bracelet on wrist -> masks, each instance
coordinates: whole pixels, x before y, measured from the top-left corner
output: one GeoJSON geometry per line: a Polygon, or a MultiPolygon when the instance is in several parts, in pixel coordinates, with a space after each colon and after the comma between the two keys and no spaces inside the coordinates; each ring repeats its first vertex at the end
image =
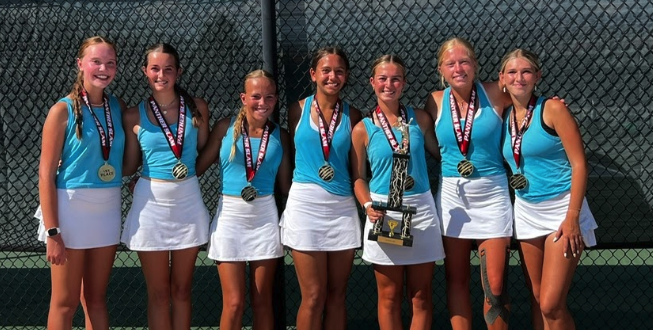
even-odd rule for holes
{"type": "Polygon", "coordinates": [[[371,206],[372,205],[372,201],[367,201],[369,202],[365,202],[363,205],[363,207],[366,214],[367,212],[367,208],[371,206]]]}

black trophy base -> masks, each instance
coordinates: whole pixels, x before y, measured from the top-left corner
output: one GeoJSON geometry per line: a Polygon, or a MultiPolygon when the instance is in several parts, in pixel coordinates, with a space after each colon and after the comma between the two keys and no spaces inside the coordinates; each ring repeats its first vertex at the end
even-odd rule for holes
{"type": "Polygon", "coordinates": [[[401,235],[396,233],[390,238],[388,231],[383,231],[379,233],[376,233],[371,229],[368,234],[368,240],[376,241],[380,243],[392,244],[392,245],[412,247],[413,243],[413,234],[406,237],[401,237],[401,235]]]}
{"type": "Polygon", "coordinates": [[[371,206],[374,210],[378,210],[393,211],[404,213],[416,214],[416,207],[402,205],[398,207],[395,207],[391,206],[386,202],[373,201],[372,206],[371,206]]]}

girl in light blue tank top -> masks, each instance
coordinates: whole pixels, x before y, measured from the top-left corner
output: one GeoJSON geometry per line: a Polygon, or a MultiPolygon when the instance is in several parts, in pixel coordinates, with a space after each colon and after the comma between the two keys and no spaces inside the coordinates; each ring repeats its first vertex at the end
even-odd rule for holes
{"type": "MultiPolygon", "coordinates": [[[[230,126],[223,137],[219,155],[222,178],[222,194],[233,196],[240,198],[242,189],[248,185],[246,174],[246,163],[243,161],[245,152],[243,145],[243,137],[241,133],[234,142],[234,130],[241,128],[234,127],[235,117],[232,117],[230,126]],[[236,147],[234,159],[230,160],[232,146],[236,147]]],[[[275,123],[270,126],[269,140],[267,145],[264,159],[251,182],[251,186],[255,187],[258,195],[264,196],[273,194],[277,175],[283,154],[283,148],[280,135],[280,129],[275,123]]],[[[255,161],[262,142],[261,138],[250,137],[253,160],[255,161]]]]}
{"type": "Polygon", "coordinates": [[[525,275],[529,276],[529,288],[535,297],[531,315],[541,316],[533,320],[534,325],[548,324],[554,329],[574,329],[574,321],[567,307],[566,299],[557,299],[546,308],[557,312],[548,314],[539,306],[541,297],[567,297],[575,271],[584,249],[597,243],[594,230],[598,227],[585,198],[588,170],[582,138],[576,121],[563,102],[534,95],[535,86],[541,78],[540,62],[535,54],[527,50],[517,49],[504,56],[499,76],[502,84],[511,96],[513,105],[505,116],[503,153],[513,172],[510,181],[516,195],[514,204],[515,222],[515,235],[521,247],[522,262],[525,267],[525,275]]]}
{"type": "Polygon", "coordinates": [[[374,62],[370,82],[375,92],[378,106],[362,122],[357,124],[352,133],[352,179],[356,196],[360,204],[364,206],[367,215],[364,232],[363,260],[373,264],[378,287],[379,325],[382,329],[391,328],[396,324],[401,324],[401,310],[390,306],[400,306],[403,300],[403,286],[407,285],[409,307],[414,313],[412,322],[430,329],[432,312],[431,281],[436,261],[444,258],[439,220],[431,193],[425,158],[425,149],[437,158],[438,154],[432,119],[424,111],[401,105],[400,99],[405,83],[405,66],[402,60],[393,55],[384,55],[374,62]],[[403,176],[402,172],[392,173],[396,156],[400,160],[408,157],[407,178],[403,184],[391,178],[396,175],[403,176]],[[407,215],[394,208],[389,199],[402,194],[401,205],[415,207],[410,223],[406,223],[407,215]],[[386,211],[375,205],[390,206],[386,211]],[[406,276],[406,274],[424,274],[419,276],[406,276]],[[394,129],[398,125],[402,125],[402,129],[394,129]],[[388,296],[387,292],[398,292],[388,296]],[[369,174],[367,167],[368,161],[370,169],[369,174]],[[388,224],[397,224],[393,228],[388,224]]]}
{"type": "Polygon", "coordinates": [[[522,189],[515,190],[515,194],[522,199],[532,202],[541,202],[557,196],[571,189],[571,166],[560,137],[557,134],[553,135],[551,131],[542,120],[543,116],[543,107],[546,101],[545,97],[538,97],[532,114],[532,118],[529,127],[523,135],[521,153],[520,167],[517,168],[514,156],[511,135],[511,119],[513,115],[513,107],[507,110],[504,127],[503,154],[513,173],[524,173],[529,183],[522,189]]]}
{"type": "MultiPolygon", "coordinates": [[[[335,130],[331,144],[328,162],[334,169],[334,178],[328,181],[319,177],[319,170],[325,163],[319,131],[319,127],[312,122],[311,110],[313,106],[314,96],[308,96],[304,101],[300,119],[296,126],[294,135],[295,155],[295,168],[293,174],[293,182],[312,183],[319,185],[332,194],[343,196],[351,196],[352,192],[349,165],[349,156],[351,132],[350,107],[347,102],[341,102],[341,118],[335,130]]],[[[327,117],[324,126],[327,131],[331,118],[327,117]]]]}
{"type": "Polygon", "coordinates": [[[202,199],[199,182],[195,174],[195,161],[198,153],[205,145],[209,132],[209,107],[203,99],[193,97],[175,83],[181,73],[178,53],[170,44],[156,44],[146,50],[143,69],[152,94],[138,105],[127,110],[124,116],[127,135],[124,170],[126,175],[131,175],[142,165],[141,177],[133,189],[133,201],[125,222],[121,239],[130,250],[138,251],[150,298],[153,292],[169,292],[172,286],[182,293],[148,302],[148,328],[172,328],[171,319],[184,324],[190,324],[190,315],[185,313],[170,314],[180,310],[191,310],[190,300],[176,298],[190,295],[193,278],[178,278],[169,274],[191,274],[200,246],[208,242],[210,217],[202,199]],[[171,304],[177,308],[170,309],[171,304]]]}
{"type": "Polygon", "coordinates": [[[249,263],[249,276],[255,283],[259,294],[252,295],[252,304],[260,306],[263,311],[254,315],[254,322],[267,328],[273,326],[272,295],[274,276],[266,276],[274,274],[278,259],[284,254],[280,239],[278,211],[276,207],[274,194],[276,185],[281,196],[286,196],[291,180],[288,133],[282,128],[269,120],[274,110],[277,99],[276,86],[272,74],[262,70],[256,70],[245,76],[244,91],[240,95],[242,106],[237,116],[224,118],[216,122],[206,147],[202,151],[197,163],[197,173],[201,175],[215,162],[219,163],[222,180],[222,193],[218,198],[218,204],[215,216],[211,224],[209,244],[207,248],[208,257],[216,261],[221,285],[232,289],[223,291],[223,300],[221,328],[242,328],[242,310],[236,307],[245,303],[245,286],[239,285],[246,280],[243,275],[249,263]]]}
{"type": "MultiPolygon", "coordinates": [[[[496,82],[477,82],[478,62],[473,48],[467,40],[455,37],[443,43],[438,53],[438,70],[444,90],[433,91],[426,101],[426,109],[435,120],[437,137],[442,158],[440,181],[435,199],[441,219],[446,250],[445,269],[447,276],[447,295],[450,316],[458,318],[463,323],[472,324],[471,301],[469,286],[470,280],[469,259],[473,244],[472,240],[476,241],[481,261],[480,270],[484,291],[484,314],[488,328],[507,329],[510,311],[507,293],[504,282],[513,221],[508,184],[502,162],[501,143],[502,114],[505,107],[510,104],[509,97],[502,92],[496,82]],[[454,131],[454,116],[452,106],[458,115],[460,128],[454,131]],[[465,124],[471,124],[471,135],[465,136],[465,124]],[[466,118],[471,111],[474,115],[472,123],[468,122],[466,118]],[[471,173],[464,171],[470,162],[473,167],[471,173]]],[[[464,329],[458,324],[452,323],[454,330],[464,329]]]]}
{"type": "Polygon", "coordinates": [[[51,107],[44,124],[39,171],[39,193],[40,205],[35,215],[39,220],[38,239],[46,243],[46,257],[51,266],[51,279],[52,285],[48,323],[70,328],[75,310],[70,308],[86,301],[96,301],[95,309],[84,306],[86,319],[99,328],[107,328],[108,313],[105,304],[106,289],[120,237],[121,213],[121,193],[122,167],[125,136],[122,125],[123,101],[108,93],[106,89],[116,76],[117,62],[115,44],[102,37],[97,36],[84,39],[77,53],[78,73],[71,92],[51,107]],[[95,283],[85,286],[82,293],[82,278],[93,278],[95,283]],[[88,267],[88,260],[93,260],[93,267],[88,267]],[[79,274],[72,278],[67,274],[79,274]]]}
{"type": "Polygon", "coordinates": [[[349,159],[352,126],[361,120],[361,113],[347,102],[340,99],[340,92],[346,84],[350,68],[346,54],[338,47],[325,47],[318,50],[313,57],[309,71],[316,93],[290,105],[288,112],[289,129],[295,150],[295,166],[292,184],[286,206],[280,222],[282,243],[292,249],[294,263],[302,292],[302,303],[297,314],[297,328],[309,328],[340,329],[346,327],[346,309],[345,301],[348,276],[352,266],[355,249],[361,246],[360,220],[352,189],[349,159]],[[331,274],[328,284],[315,276],[323,270],[331,274]],[[332,302],[321,308],[311,303],[314,299],[332,302]],[[316,299],[315,292],[321,293],[316,299]],[[322,317],[325,312],[330,317],[322,317]]]}
{"type": "MultiPolygon", "coordinates": [[[[464,157],[474,165],[474,170],[470,178],[505,174],[502,157],[500,152],[501,130],[501,117],[495,112],[482,84],[477,82],[476,87],[478,95],[478,113],[474,118],[471,135],[471,141],[466,158],[461,153],[454,132],[452,115],[449,100],[451,88],[444,89],[442,107],[436,123],[435,131],[439,143],[442,160],[441,172],[443,177],[461,177],[456,167],[464,157]]],[[[461,125],[464,131],[464,116],[461,120],[461,125]]]]}

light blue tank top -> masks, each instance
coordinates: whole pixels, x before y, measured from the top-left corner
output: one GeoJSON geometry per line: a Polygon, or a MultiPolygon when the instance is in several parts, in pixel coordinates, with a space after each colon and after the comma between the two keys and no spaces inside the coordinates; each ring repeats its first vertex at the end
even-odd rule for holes
{"type": "MultiPolygon", "coordinates": [[[[474,166],[474,171],[470,177],[475,178],[485,176],[505,174],[501,152],[501,134],[502,120],[494,110],[481,83],[476,83],[479,102],[479,110],[475,116],[467,157],[474,166]]],[[[458,146],[454,130],[449,99],[451,91],[450,87],[444,90],[442,108],[434,130],[438,141],[442,158],[442,177],[460,177],[456,166],[464,158],[458,146]]],[[[464,133],[464,116],[461,120],[462,129],[464,133]]]]}
{"type": "MultiPolygon", "coordinates": [[[[139,105],[140,123],[140,128],[138,134],[138,138],[142,153],[143,158],[142,175],[146,177],[167,180],[174,180],[172,173],[173,167],[178,163],[177,159],[172,151],[164,134],[160,127],[152,123],[147,115],[146,101],[142,101],[139,105]]],[[[192,114],[186,105],[186,122],[181,162],[187,166],[189,170],[187,177],[195,176],[195,166],[197,154],[197,142],[198,128],[192,125],[192,114]]],[[[177,122],[170,125],[171,131],[176,140],[177,128],[177,122]]]]}
{"type": "Polygon", "coordinates": [[[543,109],[546,98],[539,96],[534,110],[530,125],[523,136],[521,152],[520,168],[518,172],[513,155],[509,119],[513,108],[508,109],[504,126],[503,155],[514,173],[520,172],[525,175],[528,180],[528,185],[524,188],[515,192],[519,197],[531,202],[541,202],[557,196],[571,189],[571,166],[560,138],[549,133],[544,130],[542,121],[543,109]]]}
{"type": "MultiPolygon", "coordinates": [[[[332,142],[328,161],[335,171],[334,179],[328,183],[318,176],[318,169],[325,164],[319,132],[317,128],[312,127],[311,112],[311,105],[313,101],[313,96],[309,96],[305,100],[300,120],[296,128],[294,137],[295,151],[295,167],[293,175],[293,182],[310,183],[316,184],[333,194],[341,196],[352,196],[352,189],[349,165],[349,153],[351,145],[351,126],[348,103],[342,101],[341,120],[335,130],[332,142]]],[[[330,123],[330,118],[325,118],[325,131],[330,123]]]]}
{"type": "MultiPolygon", "coordinates": [[[[73,110],[73,102],[68,96],[58,101],[67,103],[68,119],[61,158],[61,162],[56,179],[56,187],[61,189],[117,187],[121,185],[122,179],[122,167],[125,138],[122,122],[122,115],[120,103],[116,97],[109,95],[109,101],[112,120],[114,128],[114,138],[110,152],[108,162],[115,170],[115,178],[107,183],[99,179],[98,170],[104,163],[100,136],[95,122],[88,108],[81,102],[83,122],[82,127],[82,138],[77,140],[76,131],[75,116],[73,110]]],[[[93,107],[93,111],[107,134],[106,120],[103,107],[93,107]]]]}
{"type": "MultiPolygon", "coordinates": [[[[369,184],[370,191],[377,194],[381,194],[385,195],[389,194],[389,189],[393,159],[392,157],[393,151],[381,127],[374,125],[372,118],[366,117],[363,120],[368,137],[367,155],[370,163],[371,171],[371,178],[369,184]]],[[[423,193],[429,190],[430,186],[425,158],[424,138],[416,119],[414,111],[412,107],[406,107],[408,120],[413,119],[409,126],[410,144],[410,160],[408,166],[408,174],[414,178],[415,182],[413,189],[404,192],[404,195],[413,195],[423,193]]],[[[401,132],[393,126],[392,130],[397,141],[401,141],[401,132]]]]}
{"type": "MultiPolygon", "coordinates": [[[[236,152],[232,161],[229,161],[230,154],[234,139],[233,134],[235,118],[232,118],[230,125],[222,140],[222,144],[220,150],[220,159],[222,179],[222,193],[225,195],[240,196],[243,188],[247,186],[246,173],[246,169],[242,133],[238,138],[236,142],[236,152]]],[[[283,153],[283,149],[280,138],[280,127],[275,123],[275,129],[271,132],[265,156],[251,183],[252,186],[256,189],[259,196],[263,196],[273,194],[278,169],[281,163],[283,153]]],[[[250,137],[250,143],[252,150],[253,166],[256,166],[261,139],[250,137]]]]}

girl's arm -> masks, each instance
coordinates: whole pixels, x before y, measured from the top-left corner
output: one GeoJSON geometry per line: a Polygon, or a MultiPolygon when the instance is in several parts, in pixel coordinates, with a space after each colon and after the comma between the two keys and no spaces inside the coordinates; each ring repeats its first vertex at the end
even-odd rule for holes
{"type": "MultiPolygon", "coordinates": [[[[56,180],[57,172],[61,158],[68,118],[68,111],[66,102],[57,102],[49,111],[43,127],[42,138],[41,154],[39,166],[39,196],[44,225],[46,230],[55,227],[59,227],[56,180]]],[[[46,253],[47,261],[55,265],[63,265],[66,260],[66,254],[65,245],[62,238],[62,235],[58,234],[47,238],[46,249],[46,253]]]]}
{"type": "Polygon", "coordinates": [[[564,245],[563,252],[565,255],[569,252],[575,257],[581,253],[584,247],[584,243],[581,234],[579,222],[579,216],[585,195],[588,175],[587,165],[582,138],[577,124],[574,118],[566,106],[561,101],[555,100],[549,100],[545,103],[544,114],[544,122],[555,130],[560,138],[572,168],[570,201],[565,219],[558,230],[555,237],[556,241],[561,239],[564,245]]]}
{"type": "Polygon", "coordinates": [[[222,141],[230,124],[231,118],[227,117],[216,122],[208,138],[196,161],[196,175],[200,176],[214,163],[218,161],[222,141]]]}

